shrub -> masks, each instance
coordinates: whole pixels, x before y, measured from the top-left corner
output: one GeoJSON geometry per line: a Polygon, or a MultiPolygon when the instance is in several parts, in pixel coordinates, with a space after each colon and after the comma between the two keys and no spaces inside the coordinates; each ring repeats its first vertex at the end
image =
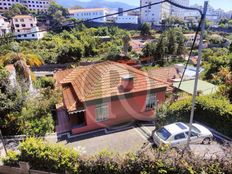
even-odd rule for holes
{"type": "MultiPolygon", "coordinates": [[[[30,138],[20,144],[19,149],[21,153],[17,154],[10,154],[4,161],[5,165],[15,166],[17,160],[20,161],[29,162],[32,169],[40,170],[50,172],[66,173],[75,174],[75,173],[82,174],[89,174],[87,173],[96,174],[147,174],[151,173],[164,174],[184,174],[207,173],[232,173],[232,161],[231,156],[218,160],[218,159],[201,158],[197,157],[190,153],[178,153],[174,150],[171,150],[166,146],[154,149],[150,149],[147,151],[139,152],[136,154],[133,153],[122,156],[105,151],[95,156],[89,157],[80,157],[77,152],[63,147],[64,146],[50,144],[40,139],[30,138]]],[[[228,154],[232,152],[229,150],[228,154]]]]}
{"type": "Polygon", "coordinates": [[[60,145],[54,145],[45,142],[41,139],[30,138],[20,144],[19,149],[21,151],[20,158],[18,158],[22,161],[29,162],[31,167],[31,168],[39,170],[50,171],[56,172],[65,173],[65,171],[72,173],[76,172],[78,168],[77,164],[76,162],[79,156],[77,152],[60,145]]]}
{"type": "Polygon", "coordinates": [[[42,88],[48,88],[48,87],[52,89],[54,89],[55,81],[52,77],[42,77],[38,79],[35,84],[37,86],[35,87],[42,88]]]}
{"type": "MultiPolygon", "coordinates": [[[[226,135],[230,137],[232,137],[232,128],[231,130],[232,122],[232,105],[225,99],[221,97],[221,98],[210,96],[202,96],[197,98],[196,103],[195,113],[194,120],[211,127],[226,135]]],[[[173,121],[188,121],[189,119],[191,108],[191,98],[186,98],[188,99],[181,100],[174,103],[168,108],[168,117],[173,121]]]]}
{"type": "Polygon", "coordinates": [[[3,158],[3,162],[6,166],[17,167],[19,166],[18,161],[19,163],[19,154],[15,152],[10,150],[9,152],[8,150],[8,156],[5,158],[3,158]]]}

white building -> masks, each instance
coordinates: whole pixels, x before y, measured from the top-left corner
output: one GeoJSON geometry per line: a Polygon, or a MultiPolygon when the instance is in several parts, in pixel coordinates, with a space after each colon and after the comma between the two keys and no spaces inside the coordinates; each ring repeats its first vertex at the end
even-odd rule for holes
{"type": "Polygon", "coordinates": [[[0,36],[2,36],[10,32],[11,31],[11,27],[10,22],[7,21],[7,19],[1,16],[0,17],[0,36]]]}
{"type": "Polygon", "coordinates": [[[15,35],[17,40],[37,40],[43,38],[45,34],[45,32],[39,32],[39,28],[37,26],[37,21],[36,17],[35,17],[28,15],[18,15],[14,17],[13,16],[12,21],[14,29],[14,35],[15,35]]]}
{"type": "Polygon", "coordinates": [[[115,22],[117,23],[121,23],[134,24],[138,24],[138,16],[132,16],[124,15],[122,16],[117,16],[115,22]]]}
{"type": "MultiPolygon", "coordinates": [[[[185,11],[187,10],[183,9],[182,9],[173,5],[172,5],[171,9],[171,13],[172,15],[177,17],[184,18],[185,16],[185,11]]],[[[183,6],[189,7],[189,0],[173,0],[171,1],[177,4],[179,4],[183,6]]]]}
{"type": "MultiPolygon", "coordinates": [[[[156,24],[160,24],[162,21],[163,20],[170,16],[171,12],[171,5],[167,2],[160,4],[146,7],[141,9],[141,22],[143,23],[148,22],[146,23],[156,24]]],[[[158,2],[160,2],[160,0],[140,0],[140,5],[143,6],[158,2]]]]}
{"type": "MultiPolygon", "coordinates": [[[[70,9],[69,11],[70,15],[70,17],[80,20],[87,20],[100,17],[104,16],[108,14],[108,9],[104,8],[92,8],[88,9],[72,9],[74,10],[70,9]]],[[[93,22],[101,22],[103,23],[107,21],[107,18],[105,17],[103,18],[101,18],[93,20],[93,22]]]]}
{"type": "MultiPolygon", "coordinates": [[[[192,46],[193,42],[194,42],[195,34],[196,33],[189,33],[191,34],[186,34],[184,35],[186,39],[185,45],[188,46],[192,46]]],[[[198,34],[196,39],[195,46],[198,46],[200,42],[200,35],[198,34]]]]}
{"type": "Polygon", "coordinates": [[[23,5],[27,7],[29,10],[34,11],[42,11],[46,12],[48,9],[52,1],[53,0],[0,0],[0,11],[5,11],[9,9],[13,4],[17,4],[18,3],[23,5]]]}

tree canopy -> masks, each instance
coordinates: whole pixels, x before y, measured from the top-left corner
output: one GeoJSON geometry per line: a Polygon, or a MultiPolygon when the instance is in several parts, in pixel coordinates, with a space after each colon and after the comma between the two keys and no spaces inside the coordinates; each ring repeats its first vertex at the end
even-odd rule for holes
{"type": "Polygon", "coordinates": [[[28,8],[26,6],[16,3],[17,4],[13,4],[7,11],[3,13],[3,17],[4,16],[9,19],[17,15],[26,15],[30,14],[30,12],[28,8]]]}

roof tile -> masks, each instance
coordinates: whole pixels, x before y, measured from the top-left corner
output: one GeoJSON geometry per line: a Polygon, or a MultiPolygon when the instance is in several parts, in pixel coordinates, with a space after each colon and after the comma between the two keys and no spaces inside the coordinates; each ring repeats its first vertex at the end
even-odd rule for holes
{"type": "Polygon", "coordinates": [[[54,76],[56,80],[57,86],[63,85],[63,97],[65,106],[69,110],[74,110],[76,105],[76,101],[80,101],[80,103],[93,100],[110,97],[113,96],[122,95],[126,93],[133,93],[153,89],[162,88],[166,88],[167,84],[160,80],[150,76],[145,72],[143,72],[132,67],[127,65],[109,61],[104,62],[100,63],[83,67],[79,67],[75,69],[72,69],[61,71],[56,72],[54,76]],[[128,92],[124,92],[119,89],[120,84],[122,76],[131,74],[134,78],[134,86],[132,90],[128,92]]]}

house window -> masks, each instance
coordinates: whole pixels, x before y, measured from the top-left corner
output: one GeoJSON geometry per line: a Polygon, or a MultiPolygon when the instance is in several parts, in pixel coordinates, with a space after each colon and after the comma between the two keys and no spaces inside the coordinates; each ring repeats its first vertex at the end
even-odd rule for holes
{"type": "Polygon", "coordinates": [[[153,94],[148,94],[146,98],[146,111],[154,109],[155,106],[157,106],[157,100],[155,95],[153,94]]]}
{"type": "Polygon", "coordinates": [[[97,104],[96,107],[96,121],[99,122],[107,120],[109,116],[108,104],[107,103],[103,103],[101,104],[97,104]]]}

